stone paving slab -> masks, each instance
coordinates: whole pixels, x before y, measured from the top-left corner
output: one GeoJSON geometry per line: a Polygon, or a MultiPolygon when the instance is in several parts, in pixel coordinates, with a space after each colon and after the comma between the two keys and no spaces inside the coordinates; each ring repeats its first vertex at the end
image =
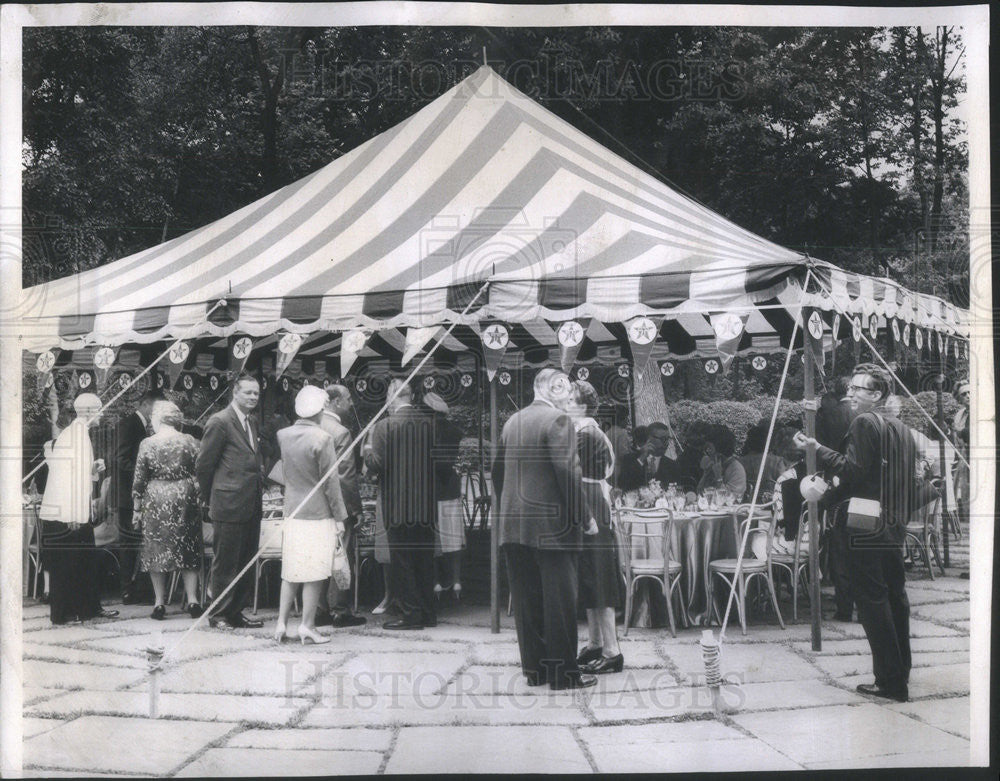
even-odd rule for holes
{"type": "MultiPolygon", "coordinates": [[[[968,694],[970,689],[970,668],[968,664],[958,664],[945,666],[917,668],[911,670],[909,686],[909,695],[911,699],[918,699],[924,697],[951,694],[968,694]]],[[[860,676],[844,678],[841,683],[852,688],[861,683],[872,683],[871,674],[860,676]]]]}
{"type": "Polygon", "coordinates": [[[592,747],[591,753],[599,773],[648,773],[758,771],[801,770],[800,766],[761,741],[743,737],[733,739],[710,740],[613,746],[603,745],[592,747]]]}
{"type": "Polygon", "coordinates": [[[843,704],[860,703],[865,701],[861,695],[813,679],[787,682],[750,683],[731,687],[728,697],[724,687],[722,687],[722,703],[730,712],[747,712],[761,710],[808,708],[843,704]]]}
{"type": "MultiPolygon", "coordinates": [[[[67,771],[41,767],[42,768],[31,768],[23,770],[23,777],[28,778],[80,778],[83,774],[80,770],[67,771]]],[[[87,778],[109,778],[122,779],[123,775],[112,773],[96,773],[91,771],[85,773],[87,778]]],[[[143,774],[130,772],[127,777],[152,778],[157,777],[152,774],[143,774]]]]}
{"type": "Polygon", "coordinates": [[[968,742],[873,703],[866,703],[855,707],[839,706],[807,710],[737,715],[732,718],[734,722],[794,761],[801,763],[840,762],[894,754],[929,751],[968,751],[968,742]]]}
{"type": "Polygon", "coordinates": [[[24,707],[56,697],[67,695],[67,690],[37,687],[36,686],[25,686],[22,693],[23,703],[24,707]]]}
{"type": "Polygon", "coordinates": [[[408,727],[401,729],[392,755],[386,767],[386,773],[464,773],[471,774],[494,773],[549,773],[572,774],[593,772],[590,763],[569,729],[565,727],[499,727],[459,726],[443,730],[430,727],[408,727]]]}
{"type": "Polygon", "coordinates": [[[640,642],[624,641],[620,640],[619,644],[624,658],[626,667],[630,669],[639,668],[662,669],[668,665],[663,658],[648,641],[640,642]]]}
{"type": "Polygon", "coordinates": [[[227,740],[225,747],[230,748],[284,749],[291,750],[323,750],[328,751],[341,750],[385,752],[392,742],[392,732],[388,730],[360,728],[304,729],[299,728],[283,730],[247,730],[233,736],[227,740]]]}
{"type": "Polygon", "coordinates": [[[965,601],[928,605],[920,605],[912,609],[911,616],[953,623],[960,621],[968,621],[970,617],[970,601],[965,601]]]}
{"type": "Polygon", "coordinates": [[[706,719],[673,723],[645,724],[622,726],[597,726],[581,728],[578,732],[579,737],[591,748],[598,746],[623,747],[629,745],[641,745],[663,743],[695,743],[701,741],[736,739],[745,737],[742,733],[713,719],[706,719]]]}
{"type": "Polygon", "coordinates": [[[341,693],[349,697],[360,694],[398,694],[406,696],[430,695],[441,690],[445,685],[465,663],[466,655],[453,653],[424,653],[387,654],[365,653],[353,657],[343,664],[333,668],[324,675],[324,691],[331,694],[341,693]]]}
{"type": "Polygon", "coordinates": [[[206,692],[240,694],[286,695],[290,692],[299,692],[312,679],[324,673],[328,666],[340,664],[345,658],[345,654],[312,653],[312,655],[249,651],[183,663],[165,671],[161,680],[161,689],[165,692],[206,692]]]}
{"type": "Polygon", "coordinates": [[[929,700],[920,702],[894,703],[885,707],[911,717],[942,730],[960,735],[968,739],[971,731],[970,721],[971,715],[970,697],[957,697],[953,698],[929,700]]]}
{"type": "Polygon", "coordinates": [[[804,766],[810,770],[865,769],[869,770],[883,768],[966,767],[970,765],[970,749],[960,750],[956,749],[924,752],[915,752],[860,758],[851,758],[828,762],[808,763],[804,766]]]}
{"type": "MultiPolygon", "coordinates": [[[[551,690],[546,686],[530,687],[519,666],[479,666],[473,665],[464,671],[443,690],[448,694],[490,695],[547,696],[551,690]]],[[[678,687],[680,683],[673,674],[664,668],[658,669],[625,669],[622,673],[599,675],[597,686],[581,692],[581,697],[588,698],[592,693],[671,688],[678,687]]]]}
{"type": "Polygon", "coordinates": [[[24,748],[24,763],[71,770],[86,775],[96,772],[166,774],[195,752],[226,734],[232,725],[192,721],[145,720],[91,715],[82,717],[26,741],[24,748]]]}
{"type": "Polygon", "coordinates": [[[325,698],[307,713],[300,723],[301,727],[383,727],[397,725],[414,725],[545,724],[584,725],[588,721],[572,692],[551,692],[545,696],[503,696],[433,695],[414,697],[409,695],[347,698],[339,702],[331,697],[325,698]]]}
{"type": "MultiPolygon", "coordinates": [[[[786,629],[782,629],[776,624],[770,625],[748,622],[747,635],[742,635],[738,620],[731,620],[727,629],[724,642],[730,644],[766,642],[773,643],[780,643],[799,640],[809,640],[811,636],[811,626],[807,623],[792,624],[786,618],[786,629]]],[[[697,632],[689,630],[683,633],[679,632],[677,639],[667,638],[663,647],[669,653],[673,645],[682,645],[700,642],[700,628],[697,632]]],[[[713,625],[712,630],[717,638],[721,628],[713,625]]],[[[824,632],[832,632],[832,630],[824,627],[824,632]]]]}
{"type": "Polygon", "coordinates": [[[26,739],[54,729],[66,723],[65,721],[57,719],[46,719],[29,717],[25,717],[21,719],[22,734],[24,739],[26,739]]]}
{"type": "Polygon", "coordinates": [[[132,668],[105,667],[84,664],[31,660],[24,660],[22,664],[23,679],[26,686],[32,686],[68,689],[83,689],[91,691],[110,691],[136,683],[144,678],[145,672],[132,668]]]}
{"type": "Polygon", "coordinates": [[[161,621],[150,618],[148,612],[151,608],[145,607],[146,612],[140,616],[132,618],[121,618],[94,626],[95,628],[113,635],[130,634],[150,634],[157,631],[167,634],[177,632],[182,632],[190,628],[194,620],[186,613],[179,613],[176,607],[172,610],[168,609],[167,618],[161,621]]]}
{"type": "MultiPolygon", "coordinates": [[[[845,654],[870,654],[870,647],[866,639],[830,639],[824,638],[821,652],[812,652],[810,643],[793,643],[794,648],[809,655],[822,656],[845,654]]],[[[911,652],[915,653],[926,652],[948,652],[955,651],[968,652],[970,648],[969,637],[943,636],[922,638],[916,637],[911,637],[911,652]]]]}
{"type": "Polygon", "coordinates": [[[92,627],[91,625],[63,626],[53,626],[47,624],[39,629],[45,631],[25,631],[23,637],[24,641],[48,644],[71,644],[83,641],[106,639],[108,634],[92,627]]]}
{"type": "MultiPolygon", "coordinates": [[[[722,645],[721,672],[728,677],[731,673],[744,682],[759,682],[815,679],[816,675],[815,669],[790,649],[779,646],[755,644],[729,644],[728,640],[722,645]]],[[[704,680],[705,670],[700,644],[693,643],[685,646],[671,646],[666,652],[670,659],[680,670],[683,682],[704,680]]]]}
{"type": "MultiPolygon", "coordinates": [[[[836,656],[816,655],[814,661],[822,670],[835,678],[862,675],[873,675],[872,662],[870,654],[857,654],[836,656]]],[[[970,662],[968,653],[962,652],[927,652],[912,654],[913,671],[912,676],[915,681],[922,676],[921,669],[929,667],[938,667],[942,665],[961,664],[966,665],[970,662]]]]}
{"type": "Polygon", "coordinates": [[[450,643],[415,637],[415,633],[393,631],[385,634],[353,633],[335,631],[331,633],[331,643],[323,647],[338,651],[349,651],[353,653],[377,653],[388,654],[418,652],[442,652],[466,654],[468,646],[463,643],[450,643]]]}
{"type": "MultiPolygon", "coordinates": [[[[232,695],[181,693],[160,693],[159,714],[168,719],[181,719],[226,722],[256,722],[278,725],[285,725],[296,716],[297,712],[309,703],[308,699],[263,696],[243,697],[232,695]]],[[[149,711],[149,692],[144,691],[99,692],[77,691],[33,706],[25,712],[30,715],[72,716],[81,713],[129,716],[147,718],[149,711]]]]}
{"type": "MultiPolygon", "coordinates": [[[[254,648],[265,648],[274,644],[272,640],[254,637],[229,631],[213,630],[197,630],[183,640],[176,653],[176,659],[183,659],[214,654],[221,654],[254,648]]],[[[156,641],[155,634],[147,634],[109,638],[106,634],[102,634],[103,639],[98,640],[90,639],[85,643],[81,644],[83,648],[106,651],[145,657],[145,648],[156,641]]],[[[167,634],[159,641],[169,648],[176,639],[167,634]]]]}
{"type": "Polygon", "coordinates": [[[45,616],[38,616],[26,618],[22,621],[22,632],[28,632],[40,630],[52,627],[51,622],[47,615],[45,616]]]}
{"type": "MultiPolygon", "coordinates": [[[[594,723],[605,723],[671,719],[694,714],[701,715],[714,713],[711,695],[708,688],[682,686],[670,688],[644,690],[606,691],[584,690],[580,695],[592,716],[594,723]]],[[[739,701],[734,694],[729,700],[734,704],[739,701]]]]}
{"type": "Polygon", "coordinates": [[[520,655],[516,643],[511,645],[505,644],[480,644],[472,646],[470,659],[474,664],[483,665],[520,666],[520,655]]]}
{"type": "Polygon", "coordinates": [[[919,587],[914,587],[916,584],[912,582],[907,582],[907,594],[911,607],[927,604],[947,602],[956,602],[963,601],[967,603],[969,599],[968,593],[959,593],[919,587]]]}
{"type": "Polygon", "coordinates": [[[912,580],[907,579],[907,590],[914,589],[925,589],[931,591],[939,591],[951,592],[959,594],[968,594],[970,590],[970,581],[958,577],[950,576],[943,578],[936,578],[933,582],[928,579],[912,580]]]}
{"type": "Polygon", "coordinates": [[[67,663],[99,665],[122,668],[146,669],[147,665],[144,659],[114,653],[59,646],[51,646],[40,643],[23,643],[23,657],[54,661],[62,661],[67,663]]]}
{"type": "Polygon", "coordinates": [[[247,748],[212,748],[179,771],[177,777],[245,776],[249,774],[260,777],[316,776],[337,775],[374,775],[380,766],[383,758],[382,752],[272,749],[262,750],[247,748]]]}

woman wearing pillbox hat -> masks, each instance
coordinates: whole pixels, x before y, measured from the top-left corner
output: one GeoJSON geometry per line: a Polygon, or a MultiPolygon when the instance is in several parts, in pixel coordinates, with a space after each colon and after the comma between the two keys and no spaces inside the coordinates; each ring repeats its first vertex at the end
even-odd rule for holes
{"type": "Polygon", "coordinates": [[[298,418],[294,424],[277,432],[285,484],[282,548],[282,583],[279,612],[275,638],[281,642],[285,639],[288,619],[298,584],[303,584],[302,615],[298,633],[302,643],[329,643],[329,637],[318,633],[315,622],[320,593],[325,581],[334,574],[333,563],[347,514],[340,488],[338,472],[335,466],[337,455],[333,437],[319,426],[328,394],[317,386],[305,385],[295,397],[295,412],[298,418]]]}

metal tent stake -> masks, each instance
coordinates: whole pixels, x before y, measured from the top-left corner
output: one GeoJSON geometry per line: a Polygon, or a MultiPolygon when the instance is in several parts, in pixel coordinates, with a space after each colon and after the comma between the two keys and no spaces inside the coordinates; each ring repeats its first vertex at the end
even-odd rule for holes
{"type": "Polygon", "coordinates": [[[712,629],[707,629],[702,631],[701,641],[700,642],[706,677],[706,683],[711,694],[713,711],[717,716],[720,712],[721,657],[721,649],[719,641],[715,638],[712,629]]]}
{"type": "Polygon", "coordinates": [[[156,645],[154,640],[146,649],[148,667],[150,672],[149,705],[149,718],[154,719],[159,718],[159,708],[160,676],[162,672],[162,663],[164,652],[164,648],[162,644],[156,645]]]}

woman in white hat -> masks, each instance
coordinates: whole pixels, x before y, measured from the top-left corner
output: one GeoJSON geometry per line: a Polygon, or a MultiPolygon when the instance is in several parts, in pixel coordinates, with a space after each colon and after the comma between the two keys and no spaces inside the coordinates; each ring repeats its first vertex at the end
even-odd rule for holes
{"type": "Polygon", "coordinates": [[[333,437],[319,426],[327,399],[326,391],[318,387],[306,384],[295,398],[295,412],[298,418],[294,424],[277,432],[285,483],[282,552],[282,585],[278,621],[274,637],[279,641],[285,640],[288,620],[298,584],[303,586],[302,617],[298,632],[301,643],[328,643],[330,638],[317,632],[315,620],[320,594],[326,580],[335,574],[333,564],[343,524],[347,515],[340,488],[338,471],[334,466],[337,456],[333,437]]]}
{"type": "Polygon", "coordinates": [[[53,624],[77,623],[96,617],[115,617],[119,611],[103,609],[100,602],[97,559],[92,522],[92,496],[96,470],[89,430],[100,419],[101,401],[94,393],[82,393],[73,402],[75,417],[52,443],[47,443],[44,450],[48,471],[45,490],[39,511],[42,527],[47,569],[50,573],[50,619],[53,624]]]}

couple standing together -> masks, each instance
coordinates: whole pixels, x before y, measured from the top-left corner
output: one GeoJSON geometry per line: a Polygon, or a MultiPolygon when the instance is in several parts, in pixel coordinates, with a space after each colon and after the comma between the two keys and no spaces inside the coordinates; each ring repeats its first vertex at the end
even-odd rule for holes
{"type": "Polygon", "coordinates": [[[599,400],[593,387],[584,381],[571,382],[565,372],[543,368],[534,379],[534,402],[513,415],[504,426],[492,470],[494,486],[499,495],[500,544],[505,554],[523,673],[531,687],[548,683],[553,690],[593,686],[597,679],[591,673],[620,672],[624,666],[615,631],[615,608],[619,603],[618,558],[611,520],[607,479],[615,470],[612,446],[593,418],[599,400]],[[587,609],[589,643],[577,654],[577,594],[587,609]]]}

